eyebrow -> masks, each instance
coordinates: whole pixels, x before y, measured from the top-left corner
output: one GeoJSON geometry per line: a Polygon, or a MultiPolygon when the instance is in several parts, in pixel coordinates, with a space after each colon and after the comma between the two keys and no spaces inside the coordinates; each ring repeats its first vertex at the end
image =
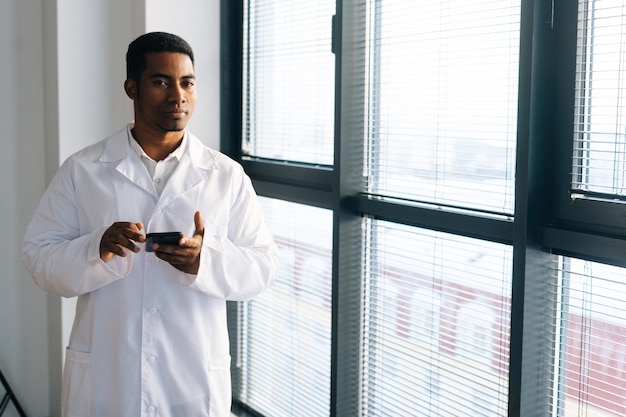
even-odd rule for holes
{"type": "MultiPolygon", "coordinates": [[[[158,73],[158,72],[150,75],[150,78],[160,78],[173,79],[173,77],[171,75],[163,73],[158,73]]],[[[195,79],[195,75],[193,75],[189,74],[191,75],[186,75],[180,78],[188,80],[191,79],[195,79]]]]}

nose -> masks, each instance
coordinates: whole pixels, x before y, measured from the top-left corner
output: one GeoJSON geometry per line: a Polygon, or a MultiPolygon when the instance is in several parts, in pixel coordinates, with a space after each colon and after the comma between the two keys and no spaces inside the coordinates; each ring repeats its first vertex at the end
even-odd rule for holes
{"type": "Polygon", "coordinates": [[[175,103],[185,103],[186,101],[185,91],[183,87],[179,85],[175,84],[170,87],[169,101],[175,103]]]}

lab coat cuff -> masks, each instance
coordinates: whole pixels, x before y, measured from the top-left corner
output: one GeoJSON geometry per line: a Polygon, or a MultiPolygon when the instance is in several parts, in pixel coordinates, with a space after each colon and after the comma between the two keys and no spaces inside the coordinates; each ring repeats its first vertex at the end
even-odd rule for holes
{"type": "Polygon", "coordinates": [[[100,261],[108,270],[119,277],[126,277],[130,272],[132,268],[132,263],[133,253],[125,248],[126,256],[124,257],[118,256],[114,256],[111,260],[105,263],[101,259],[100,261]]]}
{"type": "Polygon", "coordinates": [[[91,263],[95,263],[99,261],[102,262],[100,258],[100,244],[103,236],[107,229],[107,226],[103,226],[98,229],[92,233],[92,236],[88,251],[88,261],[91,263]]]}

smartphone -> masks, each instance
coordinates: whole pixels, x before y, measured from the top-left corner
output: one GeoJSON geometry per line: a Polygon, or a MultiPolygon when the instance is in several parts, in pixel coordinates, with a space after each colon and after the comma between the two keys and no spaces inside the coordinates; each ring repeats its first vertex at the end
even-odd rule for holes
{"type": "Polygon", "coordinates": [[[161,232],[159,233],[149,233],[146,235],[145,250],[148,252],[153,252],[152,245],[154,243],[165,244],[178,245],[179,241],[184,235],[180,232],[161,232]]]}

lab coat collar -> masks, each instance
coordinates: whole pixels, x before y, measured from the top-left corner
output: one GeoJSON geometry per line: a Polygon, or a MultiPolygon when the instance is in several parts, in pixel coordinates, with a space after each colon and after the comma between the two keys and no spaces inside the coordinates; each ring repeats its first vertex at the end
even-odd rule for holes
{"type": "MultiPolygon", "coordinates": [[[[179,161],[179,165],[169,180],[161,196],[159,206],[164,206],[180,195],[206,178],[211,170],[218,169],[215,151],[207,147],[197,138],[186,130],[188,148],[179,161]]],[[[107,139],[102,153],[99,159],[100,162],[109,163],[119,161],[116,170],[140,187],[156,197],[157,194],[151,179],[136,152],[131,149],[129,141],[130,130],[133,124],[131,122],[128,126],[107,139]]]]}
{"type": "MultiPolygon", "coordinates": [[[[128,124],[129,125],[112,136],[108,138],[103,152],[100,158],[100,162],[115,162],[129,157],[131,149],[129,144],[130,132],[134,124],[132,122],[128,124]]],[[[187,130],[184,131],[188,139],[188,151],[187,155],[190,157],[191,163],[196,168],[205,170],[218,169],[217,162],[215,156],[215,151],[205,146],[200,140],[187,130]]]]}

